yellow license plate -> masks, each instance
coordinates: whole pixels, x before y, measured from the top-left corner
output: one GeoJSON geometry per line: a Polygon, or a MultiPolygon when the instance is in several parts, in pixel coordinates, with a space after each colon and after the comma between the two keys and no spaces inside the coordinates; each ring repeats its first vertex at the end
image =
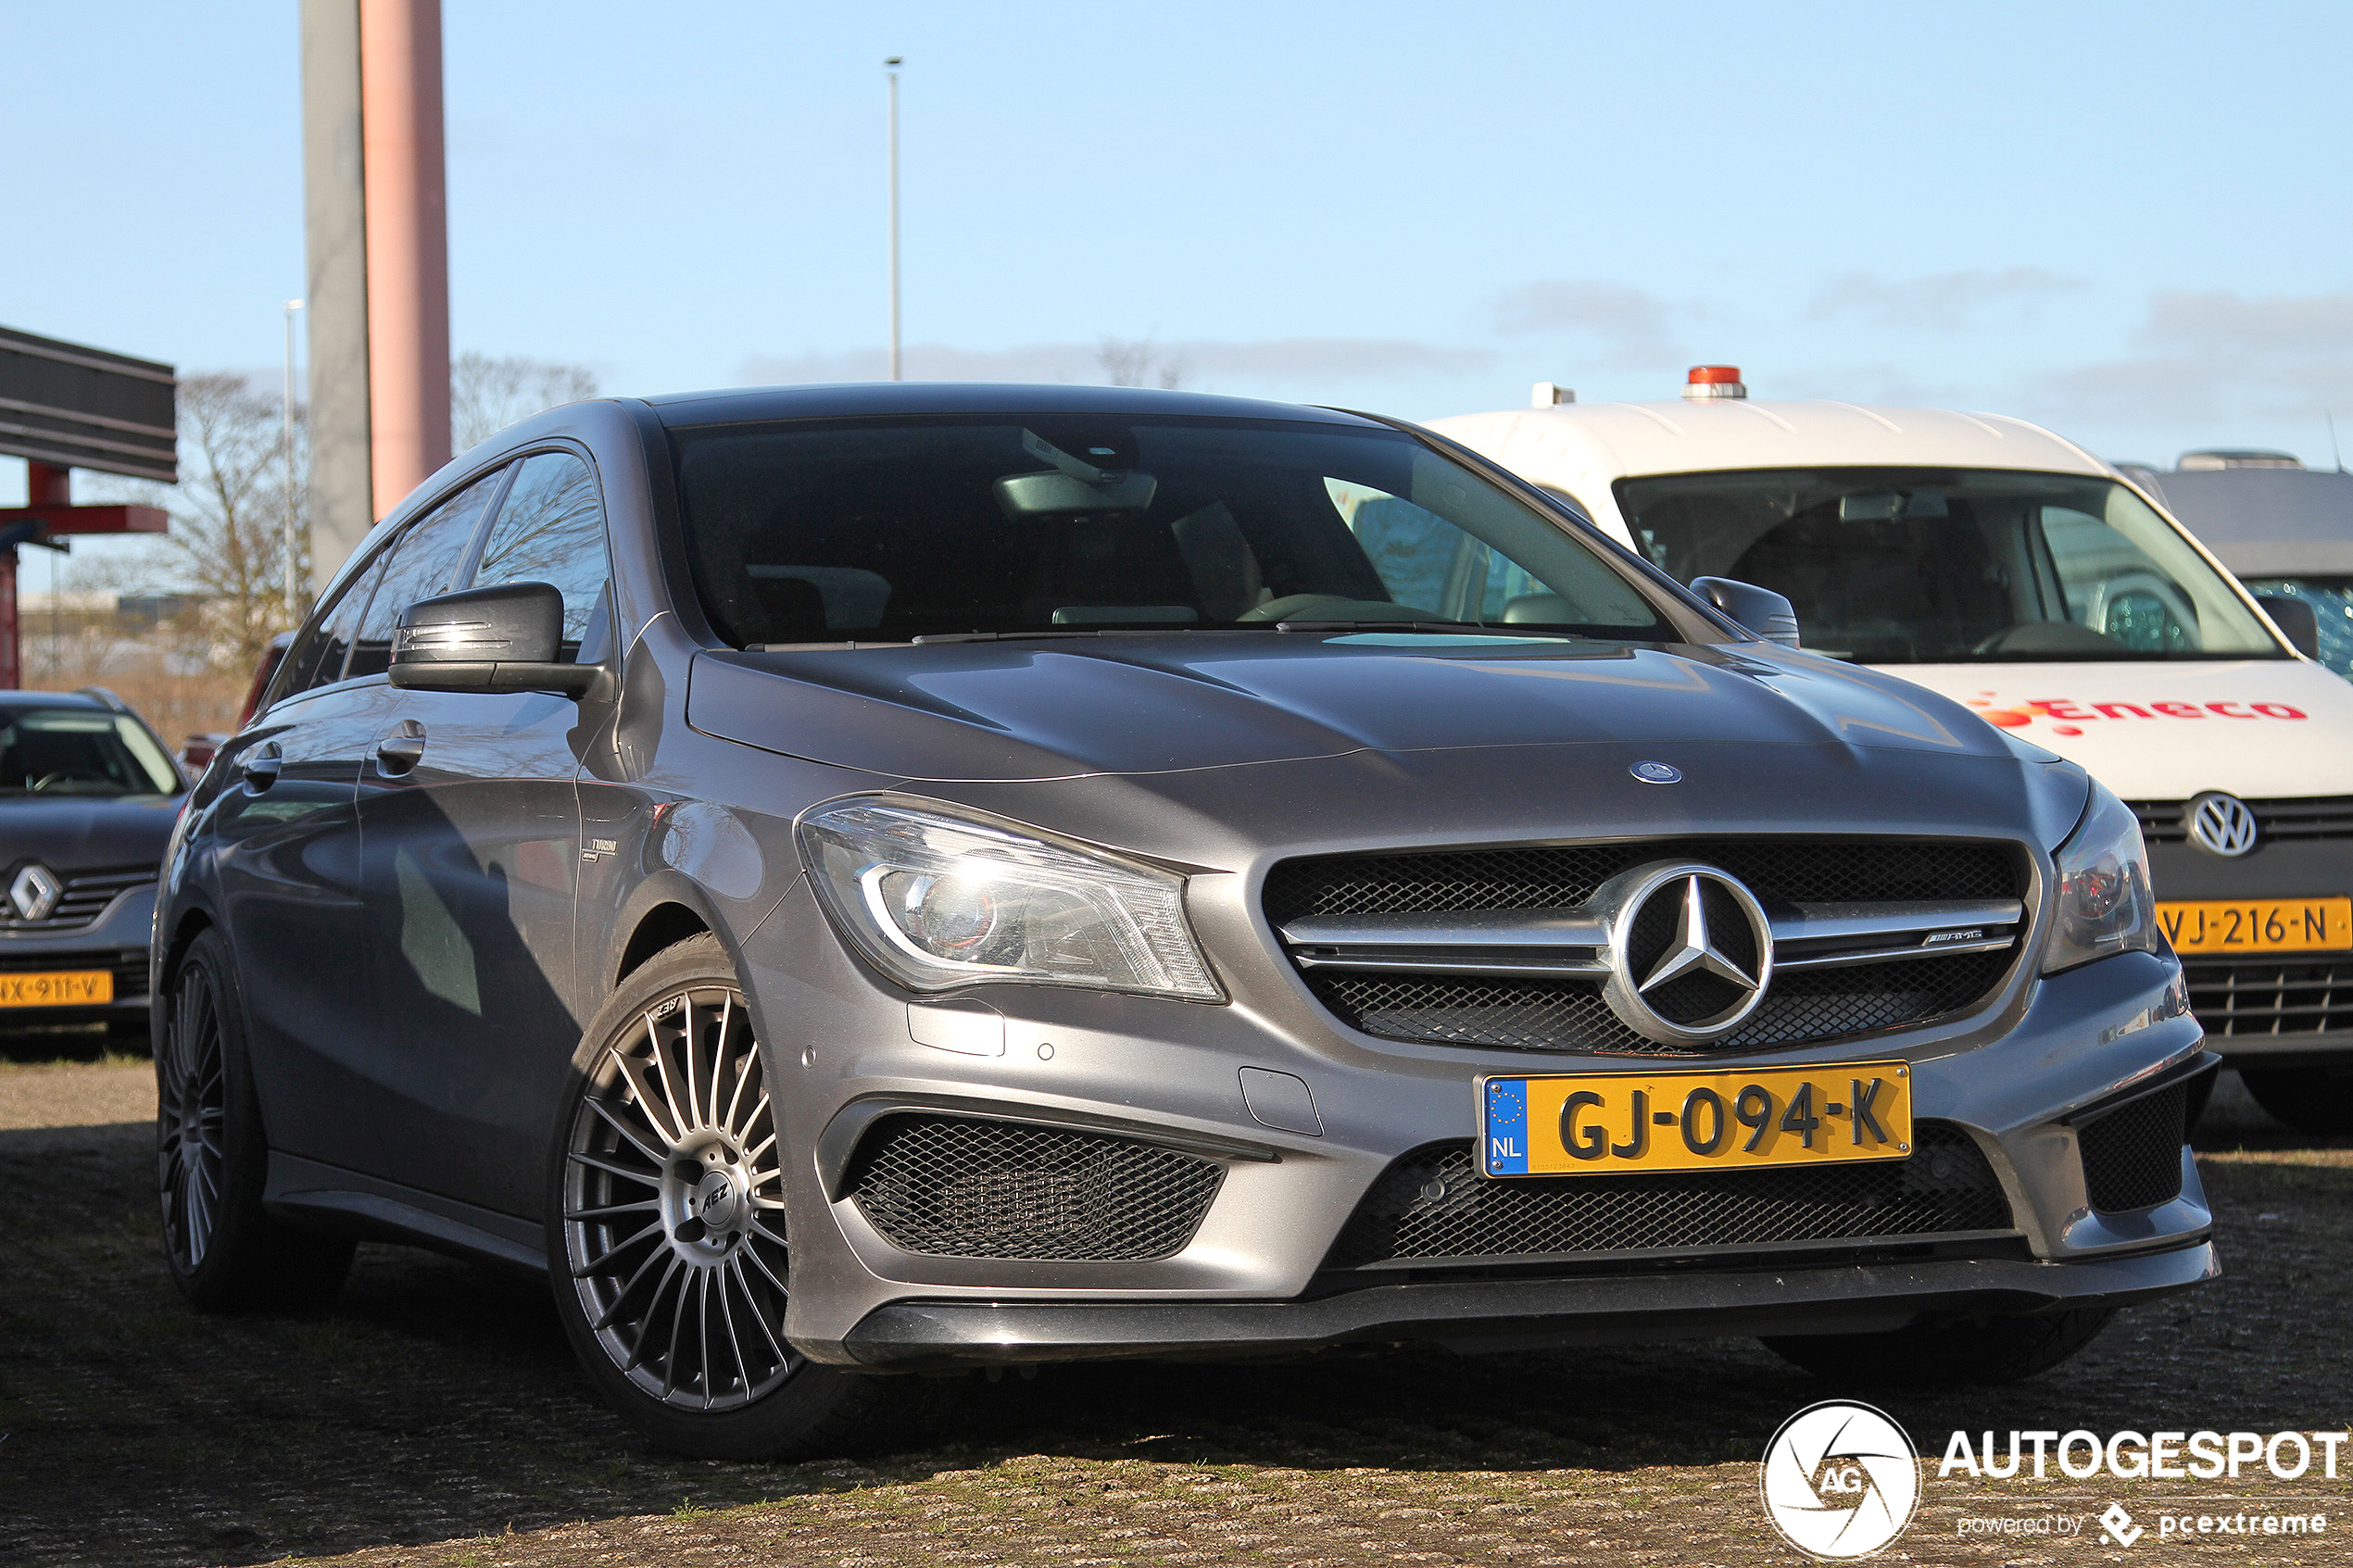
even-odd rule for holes
{"type": "Polygon", "coordinates": [[[0,1007],[46,1007],[105,1004],[114,1000],[113,977],[109,971],[0,973],[0,1007]]]}
{"type": "Polygon", "coordinates": [[[2315,951],[2353,947],[2353,897],[2287,899],[2158,901],[2158,911],[2161,926],[2176,951],[2186,954],[2315,951]]]}
{"type": "Polygon", "coordinates": [[[1912,1148],[1909,1069],[1901,1062],[1864,1062],[1810,1068],[1485,1078],[1479,1083],[1481,1170],[1491,1177],[1758,1168],[1906,1159],[1912,1148]]]}

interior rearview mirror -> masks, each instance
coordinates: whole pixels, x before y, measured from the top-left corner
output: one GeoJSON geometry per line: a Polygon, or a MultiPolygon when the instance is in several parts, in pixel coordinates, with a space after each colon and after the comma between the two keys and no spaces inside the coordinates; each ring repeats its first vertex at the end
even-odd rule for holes
{"type": "Polygon", "coordinates": [[[559,590],[546,583],[519,583],[470,590],[417,601],[401,612],[394,636],[389,672],[391,684],[404,689],[511,693],[544,691],[583,696],[596,689],[604,673],[598,666],[560,662],[564,603],[559,590]]]}
{"type": "Polygon", "coordinates": [[[1785,596],[1762,587],[1725,578],[1704,576],[1692,580],[1692,590],[1760,639],[1796,650],[1801,646],[1798,621],[1793,606],[1785,596]]]}
{"type": "Polygon", "coordinates": [[[2284,596],[2257,595],[2256,602],[2267,613],[2296,649],[2307,657],[2317,659],[2319,656],[2318,619],[2315,609],[2308,601],[2284,596]]]}

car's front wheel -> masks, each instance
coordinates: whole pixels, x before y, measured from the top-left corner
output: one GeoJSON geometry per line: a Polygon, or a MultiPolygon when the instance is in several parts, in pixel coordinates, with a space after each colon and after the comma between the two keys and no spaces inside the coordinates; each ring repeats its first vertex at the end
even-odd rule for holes
{"type": "Polygon", "coordinates": [[[1843,1385],[1940,1387],[2000,1385],[2024,1379],[2061,1363],[2086,1346],[2113,1317],[2113,1308],[2086,1308],[2025,1316],[1991,1316],[1919,1323],[1889,1333],[1769,1337],[1761,1341],[1778,1355],[1827,1380],[1843,1385]]]}
{"type": "Polygon", "coordinates": [[[735,973],[715,939],[704,935],[669,948],[630,976],[590,1024],[556,1132],[547,1220],[559,1315],[589,1375],[623,1416],[661,1445],[696,1457],[745,1460],[839,1453],[874,1439],[909,1380],[867,1376],[810,1362],[785,1341],[782,1330],[793,1268],[785,1219],[783,1161],[769,1076],[735,973]]]}

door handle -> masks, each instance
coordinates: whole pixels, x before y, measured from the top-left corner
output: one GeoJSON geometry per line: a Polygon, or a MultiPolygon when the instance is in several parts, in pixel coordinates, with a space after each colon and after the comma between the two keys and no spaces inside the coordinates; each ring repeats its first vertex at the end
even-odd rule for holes
{"type": "Polygon", "coordinates": [[[239,774],[244,783],[256,793],[268,789],[280,777],[283,767],[283,752],[279,743],[273,741],[265,743],[239,760],[239,774]]]}
{"type": "Polygon", "coordinates": [[[402,721],[396,731],[378,740],[375,749],[379,771],[386,776],[400,776],[411,771],[422,759],[426,745],[426,733],[423,726],[415,720],[402,721]]]}

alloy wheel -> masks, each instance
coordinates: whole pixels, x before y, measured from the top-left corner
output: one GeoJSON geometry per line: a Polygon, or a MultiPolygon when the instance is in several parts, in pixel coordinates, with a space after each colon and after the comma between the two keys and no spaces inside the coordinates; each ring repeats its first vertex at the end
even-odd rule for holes
{"type": "Polygon", "coordinates": [[[771,1391],[805,1363],[782,1340],[787,1272],[781,1159],[759,1049],[741,993],[721,985],[692,985],[661,998],[628,1024],[592,1066],[569,1135],[561,1192],[566,1263],[589,1327],[599,1345],[637,1388],[674,1410],[711,1412],[739,1408],[771,1391]]]}
{"type": "Polygon", "coordinates": [[[223,1061],[222,1021],[211,974],[202,964],[183,968],[174,996],[158,1076],[157,1183],[167,1238],[173,1259],[183,1273],[195,1272],[208,1254],[222,1210],[226,1156],[225,1131],[227,1085],[223,1061]]]}

